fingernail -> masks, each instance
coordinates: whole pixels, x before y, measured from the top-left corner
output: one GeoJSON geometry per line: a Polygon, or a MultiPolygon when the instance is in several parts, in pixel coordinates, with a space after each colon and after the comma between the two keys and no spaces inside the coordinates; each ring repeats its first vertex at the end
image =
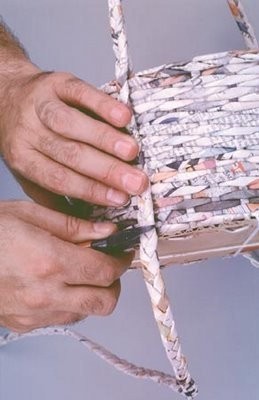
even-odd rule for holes
{"type": "Polygon", "coordinates": [[[94,231],[99,234],[106,235],[107,235],[111,234],[114,230],[114,226],[110,224],[98,222],[97,222],[93,224],[94,231]]]}
{"type": "Polygon", "coordinates": [[[144,183],[144,175],[143,175],[139,172],[135,172],[137,173],[129,173],[123,176],[122,179],[122,180],[125,190],[131,194],[138,194],[140,193],[144,183]]]}
{"type": "Polygon", "coordinates": [[[114,146],[115,151],[118,156],[122,156],[126,158],[130,155],[131,155],[136,146],[135,145],[135,144],[129,141],[123,140],[119,140],[121,141],[116,142],[115,147],[114,146]]]}
{"type": "Polygon", "coordinates": [[[128,196],[125,194],[114,189],[110,188],[107,192],[106,198],[107,200],[115,205],[124,205],[128,200],[128,196]]]}

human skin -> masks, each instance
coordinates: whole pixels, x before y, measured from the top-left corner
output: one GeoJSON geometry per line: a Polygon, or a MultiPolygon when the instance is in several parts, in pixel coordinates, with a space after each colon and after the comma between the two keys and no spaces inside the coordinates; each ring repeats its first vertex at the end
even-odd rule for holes
{"type": "Polygon", "coordinates": [[[94,224],[54,211],[59,210],[74,215],[74,209],[65,201],[65,196],[86,202],[112,206],[120,206],[127,202],[129,195],[141,193],[147,185],[147,178],[143,172],[128,164],[138,154],[138,147],[134,139],[118,130],[128,124],[132,112],[125,106],[88,84],[67,73],[45,72],[30,62],[25,51],[2,22],[0,26],[0,154],[11,171],[29,196],[42,206],[29,202],[0,202],[0,325],[21,332],[48,325],[74,322],[90,315],[107,315],[113,310],[119,295],[120,287],[119,278],[130,264],[133,256],[129,254],[115,258],[90,249],[83,248],[75,243],[107,236],[117,228],[112,224],[94,224]],[[98,232],[93,228],[99,226],[98,232]]]}
{"type": "Polygon", "coordinates": [[[33,202],[21,201],[6,202],[2,201],[0,205],[0,325],[18,332],[25,332],[37,328],[49,325],[67,324],[75,322],[91,315],[105,316],[112,312],[117,302],[120,291],[120,276],[126,271],[132,260],[132,252],[115,258],[85,247],[81,247],[80,243],[106,236],[114,232],[114,225],[110,223],[92,223],[48,209],[33,202]]]}
{"type": "Polygon", "coordinates": [[[147,186],[147,177],[142,171],[128,164],[138,153],[138,145],[132,137],[117,130],[126,126],[131,117],[131,112],[126,106],[69,73],[51,72],[44,72],[30,62],[23,49],[2,24],[0,28],[0,99],[1,103],[0,124],[0,151],[5,162],[20,182],[27,194],[37,201],[50,206],[59,195],[65,195],[92,203],[119,207],[128,201],[128,195],[140,194],[147,186]]]}

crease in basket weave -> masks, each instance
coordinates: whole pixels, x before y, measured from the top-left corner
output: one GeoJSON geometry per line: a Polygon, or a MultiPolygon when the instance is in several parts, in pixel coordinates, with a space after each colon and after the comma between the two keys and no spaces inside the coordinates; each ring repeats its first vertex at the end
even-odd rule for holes
{"type": "MultiPolygon", "coordinates": [[[[151,300],[154,314],[165,350],[174,370],[175,376],[158,371],[138,367],[114,355],[99,345],[82,335],[67,328],[51,327],[37,330],[24,334],[10,333],[0,338],[0,347],[19,339],[41,335],[64,335],[73,338],[94,352],[109,363],[125,373],[134,377],[150,379],[158,383],[165,384],[175,391],[182,394],[188,398],[193,398],[197,393],[197,388],[188,370],[185,358],[182,354],[181,348],[170,306],[166,293],[164,283],[160,271],[160,267],[156,249],[157,245],[157,234],[154,228],[151,232],[142,235],[140,249],[140,256],[143,266],[144,277],[151,300]]],[[[132,74],[132,68],[127,45],[124,20],[120,0],[108,0],[114,50],[116,57],[116,80],[121,89],[118,98],[125,103],[129,103],[130,95],[130,89],[128,81],[132,74]]],[[[243,35],[248,48],[253,49],[258,47],[254,32],[248,21],[240,0],[227,0],[231,11],[243,35]]],[[[138,222],[140,226],[154,224],[154,213],[150,187],[144,194],[138,197],[138,222]]],[[[134,115],[128,130],[139,140],[139,132],[134,115]]],[[[143,155],[141,167],[146,171],[145,157],[143,155]]],[[[246,240],[251,240],[254,233],[246,240]]]]}

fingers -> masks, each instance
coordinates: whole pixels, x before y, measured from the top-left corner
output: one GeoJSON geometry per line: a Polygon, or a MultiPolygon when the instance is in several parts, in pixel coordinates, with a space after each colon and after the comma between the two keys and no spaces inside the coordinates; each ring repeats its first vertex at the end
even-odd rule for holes
{"type": "Polygon", "coordinates": [[[83,219],[87,219],[91,214],[92,207],[90,204],[80,200],[73,199],[71,205],[64,196],[58,195],[49,191],[34,183],[21,176],[14,174],[16,178],[22,187],[22,188],[27,195],[28,196],[37,203],[43,206],[53,210],[61,212],[68,215],[83,219]]]}
{"type": "MultiPolygon", "coordinates": [[[[116,231],[116,226],[109,222],[105,222],[101,223],[97,222],[92,222],[80,219],[73,216],[63,214],[46,208],[34,203],[23,201],[18,201],[16,202],[1,202],[1,208],[5,207],[5,212],[8,212],[8,204],[9,206],[9,212],[23,221],[34,225],[63,240],[76,243],[91,240],[103,238],[110,235],[116,231]]],[[[59,250],[66,254],[70,251],[76,254],[75,247],[68,248],[65,247],[59,250]]],[[[84,256],[84,262],[86,262],[85,254],[80,253],[79,258],[84,256]]]]}
{"type": "Polygon", "coordinates": [[[81,320],[89,316],[107,316],[113,312],[117,304],[121,288],[120,281],[116,281],[108,288],[78,287],[66,287],[61,290],[57,290],[50,295],[48,301],[49,307],[39,308],[40,304],[33,304],[30,298],[30,307],[24,309],[22,313],[18,314],[8,314],[1,318],[1,324],[7,328],[20,333],[24,333],[37,328],[53,325],[63,325],[72,324],[81,320]]]}
{"type": "MultiPolygon", "coordinates": [[[[102,92],[69,74],[61,73],[40,74],[28,85],[27,90],[30,95],[28,100],[24,101],[23,107],[19,107],[19,129],[12,123],[8,126],[5,144],[5,159],[11,169],[17,174],[24,177],[49,193],[54,193],[50,206],[60,198],[56,195],[71,197],[95,204],[107,206],[121,206],[127,203],[129,195],[137,195],[143,192],[148,186],[148,178],[143,172],[125,162],[134,159],[138,152],[138,146],[132,137],[117,131],[114,127],[108,125],[123,126],[130,121],[131,114],[128,108],[102,92]],[[97,113],[100,117],[105,118],[108,124],[96,120],[77,110],[77,106],[97,113]],[[121,117],[113,119],[117,111],[121,117]]],[[[34,191],[32,197],[44,204],[48,204],[45,191],[38,194],[34,191]]]]}
{"type": "Polygon", "coordinates": [[[38,149],[45,155],[59,163],[79,173],[84,176],[90,177],[97,181],[105,183],[105,185],[112,187],[122,192],[133,195],[140,194],[146,186],[147,182],[147,177],[142,171],[123,162],[86,144],[79,142],[74,142],[57,135],[50,132],[45,132],[45,136],[38,144],[38,149]]]}
{"type": "Polygon", "coordinates": [[[119,281],[115,281],[110,287],[106,288],[82,287],[70,287],[64,288],[61,296],[56,301],[56,306],[62,310],[66,309],[66,311],[87,316],[93,315],[100,316],[104,316],[108,315],[112,313],[117,303],[120,293],[121,287],[119,281]]]}
{"type": "MultiPolygon", "coordinates": [[[[96,225],[60,214],[29,202],[0,202],[0,210],[3,244],[0,256],[2,280],[0,294],[0,302],[2,306],[2,312],[0,312],[0,325],[4,317],[4,326],[26,330],[59,322],[64,323],[74,320],[70,314],[75,314],[80,317],[90,315],[106,315],[113,311],[119,295],[120,287],[118,280],[130,264],[134,254],[124,254],[117,258],[71,243],[89,239],[103,237],[105,234],[96,231],[96,225]],[[64,322],[64,314],[57,318],[57,313],[68,313],[64,322]],[[16,319],[20,316],[20,321],[16,319]]],[[[110,224],[109,229],[115,228],[110,224]]]]}
{"type": "Polygon", "coordinates": [[[94,250],[90,248],[78,246],[70,242],[78,243],[90,240],[103,238],[113,233],[116,228],[112,223],[94,223],[68,216],[32,203],[19,201],[21,202],[1,202],[0,209],[4,210],[6,215],[10,214],[24,221],[28,224],[41,228],[42,242],[45,250],[39,249],[37,255],[41,262],[37,261],[37,265],[32,265],[33,270],[38,279],[44,280],[55,279],[63,285],[87,285],[105,287],[112,285],[127,269],[130,266],[134,256],[134,252],[125,253],[120,256],[114,257],[94,250]],[[43,230],[49,233],[42,235],[43,230]]]}
{"type": "Polygon", "coordinates": [[[87,316],[83,315],[70,312],[57,312],[59,311],[51,312],[42,312],[38,312],[33,314],[25,315],[17,315],[13,314],[5,316],[1,322],[2,325],[11,330],[18,333],[25,333],[30,331],[36,329],[53,325],[55,326],[60,325],[69,325],[73,324],[82,320],[87,316]]]}
{"type": "Polygon", "coordinates": [[[138,146],[136,142],[133,138],[126,134],[121,133],[109,125],[92,118],[79,111],[74,108],[68,106],[60,101],[56,101],[50,100],[40,104],[36,107],[36,111],[42,123],[52,131],[71,139],[89,144],[97,148],[124,160],[129,161],[135,158],[138,153],[138,146]]]}
{"type": "Polygon", "coordinates": [[[81,106],[92,111],[111,124],[118,127],[124,127],[130,122],[131,112],[128,107],[114,99],[110,96],[90,85],[72,75],[68,77],[68,74],[63,74],[63,80],[62,78],[62,74],[59,74],[61,79],[57,81],[55,85],[56,93],[60,99],[68,103],[81,106]]]}
{"type": "Polygon", "coordinates": [[[131,264],[134,257],[134,252],[126,253],[116,258],[88,248],[77,248],[72,249],[72,245],[66,245],[70,247],[63,248],[63,254],[64,260],[62,263],[62,269],[59,274],[59,279],[67,285],[85,285],[103,287],[108,287],[110,286],[125,273],[131,264]],[[70,259],[67,262],[67,255],[69,250],[70,259]]]}
{"type": "Polygon", "coordinates": [[[47,190],[61,195],[65,195],[88,202],[100,205],[115,206],[121,206],[128,202],[128,195],[110,187],[105,184],[85,176],[83,176],[41,154],[34,151],[30,151],[28,154],[28,162],[26,167],[20,165],[19,174],[26,176],[29,180],[33,181],[38,185],[43,187],[47,190]]]}

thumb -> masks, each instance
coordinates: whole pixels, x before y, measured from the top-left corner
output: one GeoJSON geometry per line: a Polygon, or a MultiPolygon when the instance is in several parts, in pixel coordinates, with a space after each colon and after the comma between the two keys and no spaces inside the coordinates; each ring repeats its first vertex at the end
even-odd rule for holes
{"type": "Polygon", "coordinates": [[[42,229],[63,240],[78,243],[90,240],[98,239],[106,237],[110,235],[116,231],[116,225],[109,222],[93,222],[84,220],[49,209],[35,203],[27,201],[18,201],[12,203],[12,213],[14,214],[25,222],[30,223],[42,229]]]}

